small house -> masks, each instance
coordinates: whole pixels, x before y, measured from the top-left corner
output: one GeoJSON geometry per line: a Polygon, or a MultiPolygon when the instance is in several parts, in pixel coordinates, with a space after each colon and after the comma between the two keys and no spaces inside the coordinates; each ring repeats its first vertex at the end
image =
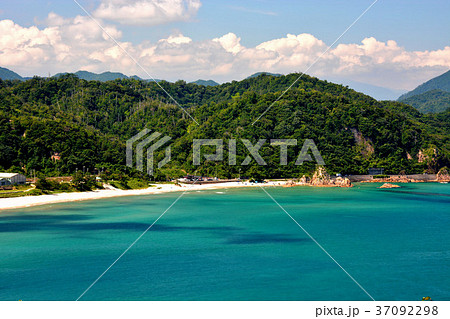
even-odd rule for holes
{"type": "Polygon", "coordinates": [[[11,185],[18,184],[16,185],[25,184],[26,182],[26,178],[24,175],[17,173],[0,173],[0,186],[11,185]]]}

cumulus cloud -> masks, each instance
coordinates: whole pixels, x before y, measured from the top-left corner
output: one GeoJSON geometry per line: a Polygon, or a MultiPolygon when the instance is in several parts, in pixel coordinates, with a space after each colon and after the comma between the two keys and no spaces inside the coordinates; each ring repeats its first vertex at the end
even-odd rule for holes
{"type": "Polygon", "coordinates": [[[244,48],[240,43],[241,38],[237,37],[234,33],[229,33],[221,37],[213,39],[213,41],[219,43],[226,51],[231,53],[236,54],[242,50],[244,48]]]}
{"type": "Polygon", "coordinates": [[[183,34],[180,34],[176,35],[170,35],[169,38],[165,39],[161,39],[160,42],[164,42],[164,41],[170,44],[187,44],[193,41],[192,40],[192,39],[188,37],[181,35],[183,34]]]}
{"type": "MultiPolygon", "coordinates": [[[[229,81],[235,79],[241,79],[255,72],[264,71],[280,73],[304,72],[328,48],[324,42],[310,34],[288,35],[249,47],[243,45],[239,36],[232,32],[210,40],[196,41],[180,33],[175,33],[154,43],[146,41],[138,44],[122,41],[122,32],[115,27],[101,22],[107,32],[113,36],[127,52],[139,62],[151,76],[173,81],[178,79],[193,80],[200,78],[210,78],[220,81],[229,81]]],[[[51,12],[46,21],[46,27],[42,29],[35,27],[23,27],[10,20],[0,20],[0,60],[3,67],[7,67],[23,75],[44,74],[61,72],[73,72],[81,69],[94,72],[115,71],[122,72],[128,75],[136,74],[147,79],[147,74],[90,19],[82,16],[67,19],[51,12]]],[[[430,78],[450,69],[450,46],[434,51],[408,51],[391,40],[383,43],[370,36],[359,43],[340,44],[326,53],[307,73],[322,78],[342,78],[395,89],[411,89],[430,78]]]]}
{"type": "Polygon", "coordinates": [[[113,21],[128,25],[143,25],[150,26],[168,23],[178,21],[186,21],[195,16],[201,5],[200,0],[112,0],[102,0],[100,6],[95,10],[94,15],[99,18],[113,21]]]}

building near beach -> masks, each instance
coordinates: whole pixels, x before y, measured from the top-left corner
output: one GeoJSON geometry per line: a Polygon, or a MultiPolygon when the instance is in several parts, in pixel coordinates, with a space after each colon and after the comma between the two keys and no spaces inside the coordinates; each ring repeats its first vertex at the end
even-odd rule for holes
{"type": "Polygon", "coordinates": [[[21,184],[25,184],[26,182],[26,178],[24,175],[17,173],[0,173],[0,186],[12,185],[16,184],[20,185],[21,184]]]}

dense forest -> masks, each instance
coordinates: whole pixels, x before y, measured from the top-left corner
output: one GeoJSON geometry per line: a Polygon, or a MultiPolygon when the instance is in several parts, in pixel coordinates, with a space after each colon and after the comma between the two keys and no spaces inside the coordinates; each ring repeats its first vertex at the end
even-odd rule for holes
{"type": "MultiPolygon", "coordinates": [[[[157,83],[128,78],[105,82],[81,80],[71,73],[48,79],[36,77],[26,81],[0,81],[0,171],[22,172],[29,177],[34,171],[50,176],[68,175],[82,169],[89,172],[110,171],[134,174],[134,170],[125,166],[125,141],[145,128],[170,136],[172,160],[156,172],[155,178],[162,180],[187,174],[224,177],[236,177],[240,175],[257,178],[295,177],[312,173],[316,162],[306,162],[302,165],[294,165],[305,139],[312,139],[316,144],[330,173],[354,174],[365,173],[369,167],[383,167],[389,174],[434,172],[450,163],[450,122],[449,111],[435,114],[422,114],[409,105],[397,102],[379,102],[370,97],[345,87],[304,75],[286,94],[282,94],[300,75],[295,73],[285,76],[260,75],[256,77],[215,86],[205,86],[178,81],[174,83],[162,81],[157,83]],[[224,139],[224,162],[205,161],[199,166],[193,165],[192,140],[208,138],[224,139]],[[259,152],[268,164],[260,167],[253,159],[248,165],[241,165],[249,153],[241,139],[248,139],[254,145],[261,139],[266,139],[259,152]],[[270,139],[298,139],[298,145],[289,148],[287,165],[279,165],[280,149],[269,144],[270,139]],[[237,140],[237,165],[228,165],[228,140],[237,140]],[[270,110],[258,121],[253,123],[272,103],[270,110]]],[[[159,159],[164,158],[164,149],[156,154],[159,159]]]]}

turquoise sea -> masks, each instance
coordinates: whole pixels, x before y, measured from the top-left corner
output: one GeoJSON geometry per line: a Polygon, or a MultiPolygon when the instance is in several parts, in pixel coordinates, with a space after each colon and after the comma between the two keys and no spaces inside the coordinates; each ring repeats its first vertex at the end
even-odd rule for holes
{"type": "MultiPolygon", "coordinates": [[[[240,189],[215,190],[186,193],[80,300],[371,300],[260,188],[240,189]]],[[[420,300],[424,296],[431,296],[433,300],[450,300],[450,184],[421,184],[403,184],[401,189],[377,189],[378,184],[360,184],[351,189],[299,187],[266,189],[355,279],[377,300],[420,300]]],[[[132,242],[170,206],[180,193],[161,195],[136,196],[34,207],[0,212],[0,300],[76,300],[122,253],[132,242]]]]}

